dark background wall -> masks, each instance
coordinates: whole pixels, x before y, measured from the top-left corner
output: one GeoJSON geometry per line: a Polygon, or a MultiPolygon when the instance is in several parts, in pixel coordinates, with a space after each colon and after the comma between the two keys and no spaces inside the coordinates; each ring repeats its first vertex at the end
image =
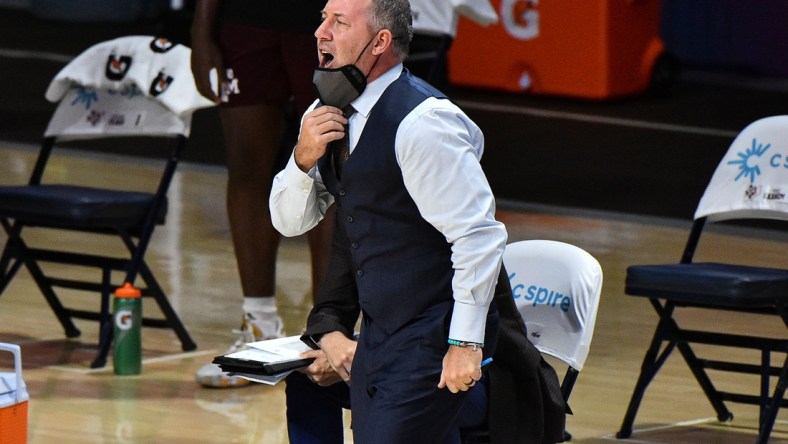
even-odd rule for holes
{"type": "MultiPolygon", "coordinates": [[[[668,49],[677,57],[683,74],[668,94],[640,94],[603,101],[569,97],[551,97],[456,86],[447,91],[485,131],[487,145],[483,163],[497,196],[509,200],[690,219],[713,169],[737,133],[757,118],[788,113],[788,50],[788,31],[784,24],[788,2],[781,0],[734,1],[724,0],[664,0],[660,31],[668,49]]],[[[0,141],[37,144],[54,106],[42,97],[50,79],[74,56],[95,43],[123,35],[164,33],[188,45],[189,9],[170,14],[167,3],[159,0],[34,0],[3,8],[0,4],[0,141]]],[[[197,112],[186,156],[187,161],[222,164],[225,156],[216,112],[212,109],[197,112]]],[[[113,149],[125,153],[140,153],[134,145],[119,142],[113,149]]]]}
{"type": "Polygon", "coordinates": [[[770,76],[788,76],[788,27],[786,23],[788,16],[788,2],[781,0],[755,0],[747,1],[725,0],[663,0],[662,11],[661,33],[666,45],[686,66],[710,68],[770,76]]]}

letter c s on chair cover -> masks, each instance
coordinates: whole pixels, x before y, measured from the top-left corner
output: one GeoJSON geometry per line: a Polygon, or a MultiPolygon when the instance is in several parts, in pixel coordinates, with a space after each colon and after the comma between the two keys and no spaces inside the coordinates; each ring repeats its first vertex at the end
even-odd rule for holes
{"type": "MultiPolygon", "coordinates": [[[[561,385],[561,396],[568,402],[571,392],[588,355],[596,320],[603,279],[603,272],[597,260],[587,252],[577,246],[553,240],[527,240],[507,244],[502,260],[508,273],[515,304],[525,324],[529,341],[542,353],[558,359],[568,366],[561,385]]],[[[486,428],[463,430],[463,444],[490,443],[490,432],[486,428]]],[[[571,435],[564,430],[563,441],[571,441],[571,435]]]]}
{"type": "Polygon", "coordinates": [[[788,378],[788,274],[785,261],[766,267],[747,263],[748,258],[737,251],[735,241],[716,244],[708,251],[716,257],[728,250],[737,263],[726,261],[693,262],[702,234],[706,228],[723,221],[761,222],[767,218],[784,230],[788,219],[788,116],[775,116],[758,120],[747,126],[735,139],[715,171],[696,211],[684,252],[678,264],[634,265],[627,269],[625,293],[632,296],[647,297],[660,318],[650,346],[646,352],[638,379],[618,436],[623,439],[631,436],[634,419],[647,388],[673,350],[678,349],[716,412],[719,421],[728,421],[734,417],[726,406],[725,401],[756,405],[760,407],[758,443],[767,443],[780,407],[786,405],[784,395],[788,378]],[[692,329],[680,326],[675,314],[688,308],[720,316],[727,312],[739,317],[745,313],[758,315],[757,322],[774,327],[773,334],[738,333],[721,327],[724,323],[712,321],[692,329]],[[754,375],[760,379],[755,395],[718,389],[713,383],[708,370],[754,375]],[[759,362],[748,362],[735,358],[702,359],[696,353],[702,350],[705,356],[716,346],[760,351],[759,362]],[[786,355],[781,366],[770,364],[774,353],[786,355]],[[706,349],[694,348],[690,344],[702,344],[706,349]]]}
{"type": "MultiPolygon", "coordinates": [[[[43,143],[28,183],[23,185],[0,186],[0,223],[8,236],[0,261],[0,295],[4,291],[23,265],[29,272],[65,330],[66,336],[75,337],[81,335],[72,318],[99,320],[99,351],[91,367],[104,366],[112,337],[112,326],[109,308],[114,290],[126,282],[133,284],[138,273],[145,285],[141,290],[144,297],[152,297],[164,316],[160,319],[143,318],[143,326],[173,329],[180,340],[183,350],[192,350],[196,347],[154,276],[144,257],[155,227],[163,223],[167,210],[167,192],[191,126],[192,113],[197,109],[214,105],[199,95],[190,71],[190,48],[150,36],[128,36],[97,44],[83,52],[63,68],[52,81],[46,93],[48,100],[59,103],[46,131],[43,143]],[[64,182],[68,177],[59,177],[55,180],[47,167],[58,142],[89,139],[101,140],[104,145],[111,145],[117,136],[129,137],[142,146],[170,146],[162,151],[158,179],[146,190],[125,189],[122,166],[114,177],[106,171],[101,176],[112,177],[111,182],[100,186],[64,182]],[[27,230],[34,227],[75,232],[85,236],[114,236],[126,250],[116,256],[84,251],[84,245],[69,245],[67,249],[55,249],[53,245],[31,246],[24,236],[27,230]],[[99,310],[68,308],[54,288],[100,293],[99,310]],[[75,269],[64,277],[49,272],[51,263],[99,269],[96,275],[75,269]],[[113,281],[113,272],[124,275],[121,282],[113,281]]],[[[90,170],[80,173],[90,176],[90,170]]]]}

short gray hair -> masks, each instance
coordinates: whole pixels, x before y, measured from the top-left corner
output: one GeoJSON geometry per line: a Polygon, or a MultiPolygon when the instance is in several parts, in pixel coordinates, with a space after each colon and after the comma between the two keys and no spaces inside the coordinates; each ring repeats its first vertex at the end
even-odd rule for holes
{"type": "Polygon", "coordinates": [[[378,29],[387,29],[392,33],[393,39],[393,47],[400,59],[403,60],[409,55],[409,45],[413,35],[412,20],[412,15],[409,0],[371,0],[371,24],[378,29]]]}

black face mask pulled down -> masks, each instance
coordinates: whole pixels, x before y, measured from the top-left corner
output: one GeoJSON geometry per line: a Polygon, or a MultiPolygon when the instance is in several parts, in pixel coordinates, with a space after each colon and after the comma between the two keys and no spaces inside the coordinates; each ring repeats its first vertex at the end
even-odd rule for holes
{"type": "Polygon", "coordinates": [[[322,104],[332,106],[339,108],[344,108],[363,93],[366,87],[368,74],[364,75],[360,69],[355,65],[375,38],[374,35],[361,52],[354,63],[337,68],[316,68],[313,75],[313,82],[317,90],[318,96],[322,104]]]}
{"type": "Polygon", "coordinates": [[[320,68],[316,68],[313,77],[313,82],[316,87],[318,96],[322,104],[342,108],[348,105],[362,94],[366,87],[366,76],[355,65],[349,64],[336,69],[320,68]]]}

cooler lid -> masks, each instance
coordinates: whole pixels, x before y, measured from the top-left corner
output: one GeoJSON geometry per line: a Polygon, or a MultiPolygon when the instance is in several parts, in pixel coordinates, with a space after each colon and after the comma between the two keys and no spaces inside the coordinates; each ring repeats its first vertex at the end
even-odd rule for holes
{"type": "Polygon", "coordinates": [[[17,375],[14,373],[0,373],[0,408],[7,407],[28,400],[28,396],[24,382],[22,384],[21,390],[18,390],[17,385],[17,375]]]}

